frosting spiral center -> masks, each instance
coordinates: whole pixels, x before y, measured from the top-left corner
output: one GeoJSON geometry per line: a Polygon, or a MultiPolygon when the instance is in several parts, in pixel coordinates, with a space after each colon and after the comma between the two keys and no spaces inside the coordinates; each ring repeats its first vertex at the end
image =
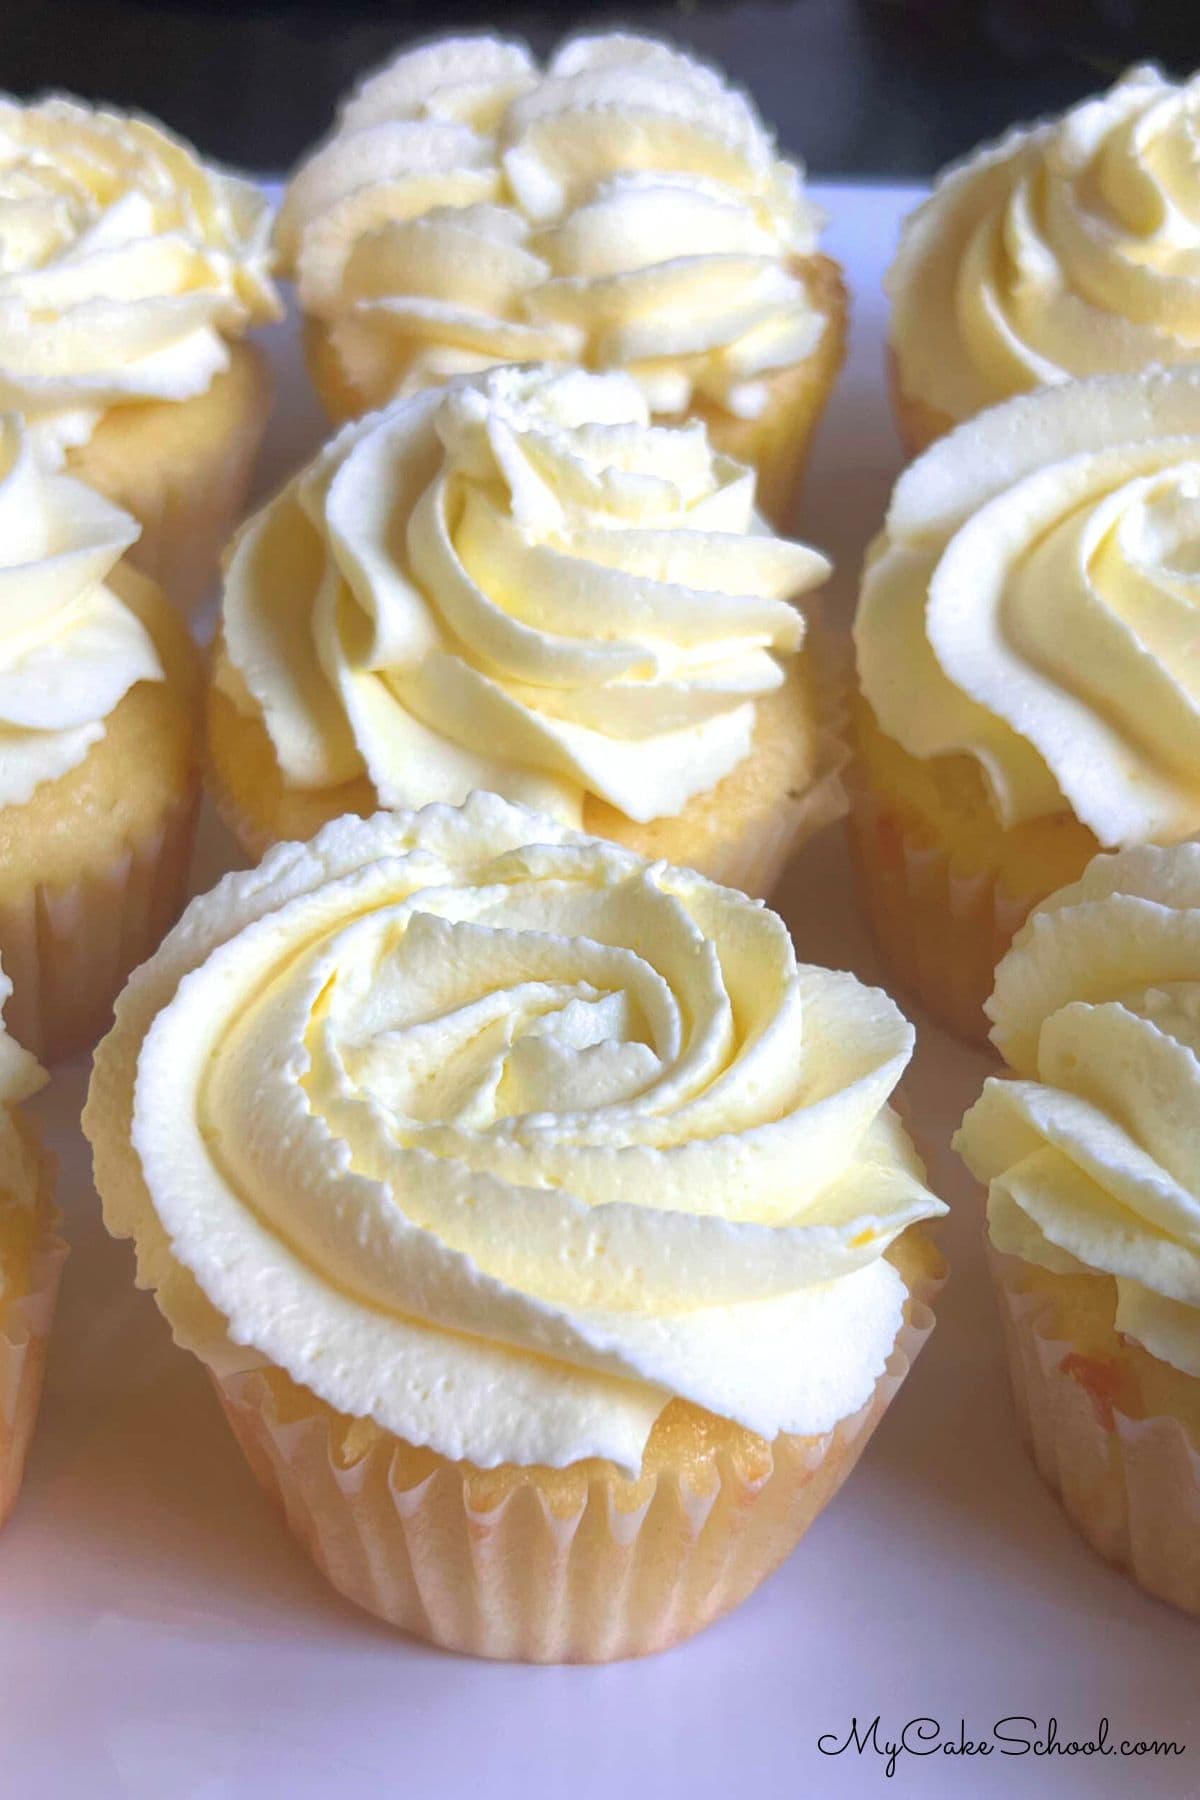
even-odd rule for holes
{"type": "Polygon", "coordinates": [[[365,772],[384,806],[461,799],[481,785],[580,824],[586,795],[595,794],[637,821],[680,812],[692,796],[712,788],[749,752],[757,699],[779,686],[805,627],[790,599],[823,579],[829,565],[816,552],[771,536],[755,512],[753,473],[712,450],[702,425],[653,426],[644,394],[628,375],[504,368],[401,403],[346,429],[311,467],[247,527],[227,570],[221,684],[235,703],[262,716],[288,784],[324,788],[365,772]]]}
{"type": "Polygon", "coordinates": [[[486,794],[462,806],[336,822],[307,845],[278,846],[252,876],[235,875],[198,903],[131,984],[103,1058],[132,1052],[137,1067],[132,1126],[140,1193],[117,1200],[114,1228],[138,1238],[143,1277],[155,1283],[177,1333],[212,1360],[261,1353],[343,1410],[482,1465],[606,1455],[635,1470],[655,1417],[677,1395],[762,1433],[823,1431],[866,1400],[898,1330],[905,1286],[883,1254],[904,1226],[941,1211],[886,1101],[911,1051],[911,1031],[886,999],[844,976],[797,966],[783,922],[744,896],[569,831],[486,794]]]}

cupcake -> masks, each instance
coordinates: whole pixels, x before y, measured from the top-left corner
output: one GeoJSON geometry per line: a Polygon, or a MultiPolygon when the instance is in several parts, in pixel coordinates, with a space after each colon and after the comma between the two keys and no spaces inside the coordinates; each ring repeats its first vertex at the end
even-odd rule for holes
{"type": "Polygon", "coordinates": [[[634,373],[659,418],[702,417],[717,448],[758,468],[763,509],[782,528],[790,516],[807,446],[844,356],[846,300],[839,268],[817,250],[820,216],[805,196],[799,167],[784,161],[749,99],[710,68],[660,41],[617,33],[573,38],[540,70],[524,44],[492,38],[448,38],[405,53],[363,83],[344,104],[330,138],[297,170],[285,197],[276,234],[281,260],[296,281],[314,380],[333,418],[344,419],[446,378],[501,362],[558,360],[634,373]]]}
{"type": "Polygon", "coordinates": [[[43,458],[72,472],[139,520],[143,531],[130,559],[183,604],[200,597],[216,575],[219,554],[243,506],[267,413],[270,386],[263,356],[244,340],[247,327],[282,315],[269,274],[270,211],[256,187],[204,165],[189,146],[147,121],[55,97],[27,104],[0,97],[0,411],[21,411],[43,458]]]}
{"type": "Polygon", "coordinates": [[[197,901],[127,988],[97,1059],[84,1119],[109,1230],[136,1243],[138,1282],[153,1289],[177,1341],[204,1362],[251,1467],[332,1584],[391,1623],[453,1649],[505,1659],[603,1661],[669,1647],[738,1603],[779,1563],[848,1472],[928,1331],[942,1263],[920,1223],[943,1212],[888,1099],[912,1052],[912,1031],[887,997],[846,975],[798,965],[783,921],[747,897],[481,793],[462,806],[336,820],[307,845],[283,844],[197,901]]]}
{"type": "Polygon", "coordinates": [[[93,1044],[129,971],[153,949],[182,903],[199,781],[197,737],[202,697],[197,653],[169,600],[125,559],[138,537],[137,522],[83,483],[42,468],[20,415],[0,417],[0,950],[13,987],[7,1021],[20,1042],[45,1061],[93,1044]]]}
{"type": "Polygon", "coordinates": [[[1040,1472],[1088,1543],[1154,1595],[1200,1615],[1200,844],[1166,848],[1145,846],[1094,859],[1078,882],[1054,895],[1033,913],[998,970],[988,1015],[1013,1078],[990,1080],[963,1123],[955,1145],[988,1192],[988,1234],[1018,1416],[1040,1472]]]}
{"type": "Polygon", "coordinates": [[[892,304],[889,351],[895,412],[908,454],[916,454],[952,426],[1005,399],[1046,384],[1200,361],[1200,165],[1195,150],[1200,121],[1200,75],[1176,85],[1151,66],[1131,69],[1113,88],[1056,119],[1013,132],[944,172],[929,199],[906,220],[887,285],[892,304]]]}
{"type": "MultiPolygon", "coordinates": [[[[39,1403],[49,1335],[66,1246],[58,1234],[58,1221],[53,1202],[54,1168],[31,1122],[19,1112],[20,1104],[45,1084],[46,1076],[34,1058],[8,1034],[0,1018],[0,1527],[15,1505],[39,1403]]],[[[0,1014],[12,990],[6,975],[0,970],[0,1014]]]]}
{"type": "Polygon", "coordinates": [[[643,391],[627,372],[594,373],[550,367],[501,368],[411,397],[349,426],[242,532],[229,560],[208,709],[208,755],[215,797],[248,853],[313,832],[342,813],[458,802],[482,787],[642,853],[692,865],[713,878],[765,895],[794,845],[843,809],[828,675],[790,598],[824,579],[829,567],[816,552],[772,536],[755,513],[753,471],[714,450],[702,423],[653,425],[643,391]]]}
{"type": "Polygon", "coordinates": [[[980,1040],[994,968],[1030,907],[1079,875],[1098,849],[1178,841],[1200,830],[1200,666],[1194,653],[1196,573],[1200,560],[1200,371],[1178,370],[1076,383],[1017,398],[956,429],[909,467],[896,487],[883,534],[868,556],[855,630],[861,692],[852,717],[858,758],[852,829],[870,919],[897,980],[954,1030],[980,1040]]]}

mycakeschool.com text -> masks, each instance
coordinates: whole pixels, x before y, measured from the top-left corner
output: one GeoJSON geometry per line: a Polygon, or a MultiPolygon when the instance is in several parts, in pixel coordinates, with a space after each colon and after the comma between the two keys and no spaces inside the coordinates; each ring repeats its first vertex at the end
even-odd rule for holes
{"type": "Polygon", "coordinates": [[[1008,1715],[981,1729],[970,1729],[962,1718],[947,1726],[932,1716],[922,1716],[887,1725],[879,1714],[870,1718],[854,1716],[847,1726],[820,1734],[816,1749],[825,1757],[878,1757],[888,1778],[893,1776],[901,1762],[932,1757],[970,1761],[982,1758],[1102,1759],[1183,1758],[1188,1746],[1180,1739],[1124,1736],[1107,1716],[1085,1731],[1066,1727],[1053,1715],[1041,1720],[1026,1715],[1008,1715]]]}

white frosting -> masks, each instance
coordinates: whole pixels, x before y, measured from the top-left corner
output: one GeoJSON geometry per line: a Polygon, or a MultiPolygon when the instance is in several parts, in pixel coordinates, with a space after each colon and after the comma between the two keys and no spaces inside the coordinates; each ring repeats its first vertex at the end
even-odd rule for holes
{"type": "Polygon", "coordinates": [[[205,391],[228,362],[227,339],[282,312],[270,275],[270,210],[256,186],[203,165],[189,146],[144,119],[94,109],[63,97],[26,104],[0,96],[0,410],[21,410],[48,457],[86,440],[103,412],[111,406],[148,399],[183,400],[205,391]]]}
{"type": "Polygon", "coordinates": [[[1012,133],[945,172],[930,199],[907,220],[887,285],[893,302],[892,338],[904,391],[957,420],[1023,390],[1080,377],[1195,361],[1200,355],[1200,74],[1176,86],[1150,66],[1131,69],[1113,88],[1054,121],[1012,133]]]}
{"type": "Polygon", "coordinates": [[[219,682],[239,706],[263,718],[286,785],[326,789],[366,772],[382,806],[458,800],[482,786],[578,825],[589,793],[638,821],[679,813],[693,795],[710,790],[750,752],[758,699],[783,683],[785,658],[800,646],[804,621],[789,599],[825,578],[829,565],[813,550],[773,537],[755,512],[753,472],[713,452],[702,425],[653,427],[643,393],[628,375],[507,368],[408,400],[349,427],[244,530],[227,569],[219,682]]]}
{"type": "Polygon", "coordinates": [[[995,1039],[1018,1079],[989,1081],[955,1141],[973,1173],[989,1184],[988,1229],[997,1248],[1055,1272],[1110,1275],[1117,1285],[1116,1328],[1183,1373],[1200,1377],[1200,844],[1143,848],[1094,859],[1081,880],[1055,894],[1034,912],[998,968],[994,995],[988,1005],[995,1039]]]}
{"type": "Polygon", "coordinates": [[[1200,662],[1195,653],[1200,584],[1200,372],[1180,370],[1075,383],[1017,398],[974,418],[934,445],[899,479],[882,536],[868,561],[855,627],[860,682],[883,730],[918,758],[966,752],[981,764],[997,814],[1005,826],[1069,809],[1109,848],[1140,841],[1173,841],[1200,830],[1200,662]]]}
{"type": "Polygon", "coordinates": [[[280,212],[279,243],[306,312],[326,322],[344,373],[371,404],[498,361],[565,360],[632,369],[658,413],[681,412],[699,394],[742,416],[755,416],[766,400],[764,377],[813,353],[824,322],[789,259],[815,250],[818,218],[802,194],[799,170],[777,158],[774,143],[746,96],[728,87],[714,70],[656,40],[616,33],[570,40],[540,72],[523,45],[491,38],[447,39],[403,54],[363,85],[344,107],[333,135],[296,174],[280,212]]]}
{"type": "Polygon", "coordinates": [[[596,1454],[636,1471],[656,1416],[677,1395],[763,1434],[824,1432],[868,1399],[901,1323],[905,1284],[882,1254],[904,1226],[943,1211],[886,1101],[912,1052],[912,1031],[886,997],[845,976],[797,965],[783,922],[746,897],[558,826],[486,794],[462,807],[336,821],[309,844],[278,846],[255,872],[232,875],[192,907],[118,1002],[116,1029],[100,1050],[86,1124],[94,1140],[112,1130],[105,1099],[137,1064],[131,1132],[140,1178],[104,1193],[109,1228],[138,1240],[140,1279],[154,1286],[180,1340],[216,1363],[265,1357],[334,1406],[457,1459],[565,1464],[596,1454]]]}
{"type": "Polygon", "coordinates": [[[107,583],[107,577],[139,534],[137,522],[78,481],[42,469],[21,418],[0,417],[0,806],[18,806],[29,800],[40,784],[54,780],[79,764],[104,734],[107,717],[136,682],[162,679],[163,673],[152,639],[136,615],[107,583]]]}

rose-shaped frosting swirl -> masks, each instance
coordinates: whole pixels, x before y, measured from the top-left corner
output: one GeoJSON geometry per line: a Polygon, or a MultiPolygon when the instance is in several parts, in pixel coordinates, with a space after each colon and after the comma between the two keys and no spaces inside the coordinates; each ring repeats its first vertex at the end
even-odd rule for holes
{"type": "Polygon", "coordinates": [[[1179,839],[1200,829],[1200,666],[1193,650],[1200,617],[1200,372],[1182,370],[1078,383],[1017,398],[961,426],[906,470],[895,490],[884,533],[868,561],[855,629],[861,685],[884,731],[919,758],[965,751],[979,760],[1005,826],[1070,808],[1105,847],[1179,839]]]}
{"type": "Polygon", "coordinates": [[[1160,1359],[1190,1374],[1200,1376],[1200,844],[1144,847],[1094,859],[1080,881],[1050,897],[1032,915],[999,967],[989,1010],[995,1039],[1017,1079],[990,1080],[961,1127],[956,1144],[976,1177],[989,1184],[988,1225],[995,1246],[1055,1272],[1110,1274],[1117,1285],[1116,1326],[1160,1359]]]}
{"type": "Polygon", "coordinates": [[[255,186],[204,166],[186,144],[145,120],[92,109],[67,98],[51,98],[27,105],[0,97],[0,409],[21,410],[49,453],[85,441],[105,408],[150,399],[182,400],[203,392],[228,362],[226,339],[282,311],[269,276],[270,210],[255,186]]]}
{"type": "Polygon", "coordinates": [[[887,1101],[911,1053],[912,1031],[888,999],[846,975],[798,966],[783,921],[743,895],[564,828],[485,793],[456,808],[335,821],[307,845],[284,844],[198,901],[129,985],[98,1061],[87,1123],[92,1132],[137,1064],[124,1175],[101,1174],[110,1228],[138,1239],[140,1278],[154,1286],[179,1338],[209,1360],[259,1353],[338,1408],[458,1459],[565,1464],[596,1453],[636,1471],[654,1418],[677,1395],[763,1434],[823,1431],[866,1400],[894,1342],[906,1289],[883,1252],[907,1224],[942,1212],[887,1101]]]}
{"type": "Polygon", "coordinates": [[[634,370],[657,412],[682,412],[696,393],[746,417],[765,405],[764,377],[809,356],[819,342],[824,321],[789,259],[815,250],[818,216],[802,196],[799,169],[776,158],[773,140],[746,97],[728,87],[716,72],[656,40],[612,33],[568,41],[540,73],[524,45],[493,39],[447,39],[404,54],[364,84],[344,107],[333,135],[294,177],[281,212],[277,239],[307,312],[329,323],[331,344],[349,381],[375,404],[448,376],[507,360],[561,360],[634,370]]]}
{"type": "MultiPolygon", "coordinates": [[[[37,1196],[36,1159],[31,1143],[16,1127],[14,1109],[45,1085],[48,1077],[36,1059],[10,1036],[3,1021],[3,1010],[12,992],[11,981],[0,967],[0,1226],[7,1208],[31,1208],[37,1196]]],[[[0,1301],[5,1296],[5,1277],[4,1234],[0,1229],[0,1301]]]]}
{"type": "Polygon", "coordinates": [[[53,780],[77,765],[104,735],[106,719],[134,683],[164,677],[157,651],[142,622],[109,583],[109,575],[140,532],[136,521],[77,480],[46,471],[34,454],[28,431],[19,415],[0,416],[0,807],[24,804],[42,782],[53,780]]]}
{"type": "Polygon", "coordinates": [[[581,824],[585,794],[597,795],[637,821],[678,813],[693,794],[710,789],[750,751],[757,697],[784,681],[781,657],[799,647],[804,621],[786,598],[824,578],[828,564],[812,550],[772,537],[755,514],[753,472],[711,451],[703,425],[652,426],[643,393],[628,375],[550,369],[504,369],[402,401],[345,429],[309,468],[245,529],[227,570],[220,683],[237,705],[262,715],[287,784],[322,789],[367,772],[382,806],[462,800],[473,787],[485,787],[581,824]]]}
{"type": "Polygon", "coordinates": [[[945,173],[928,201],[907,221],[887,284],[893,303],[892,338],[903,388],[955,420],[1019,392],[1077,377],[1194,361],[1200,357],[1200,74],[1177,86],[1149,66],[1132,69],[1110,91],[1041,126],[1015,132],[945,173]]]}

